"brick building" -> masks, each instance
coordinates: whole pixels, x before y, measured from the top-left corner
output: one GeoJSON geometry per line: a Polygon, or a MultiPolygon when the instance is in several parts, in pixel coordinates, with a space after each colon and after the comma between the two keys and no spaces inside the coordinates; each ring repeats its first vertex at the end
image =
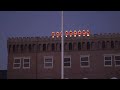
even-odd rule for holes
{"type": "MultiPolygon", "coordinates": [[[[92,79],[109,79],[113,77],[120,78],[120,34],[118,33],[112,33],[107,34],[98,34],[90,35],[88,38],[87,36],[83,37],[84,36],[78,37],[64,37],[64,76],[65,78],[74,79],[81,79],[85,78],[92,79]]],[[[56,79],[60,79],[61,77],[61,38],[42,37],[12,37],[7,40],[8,51],[8,71],[7,75],[8,79],[45,79],[49,78],[56,79]]]]}

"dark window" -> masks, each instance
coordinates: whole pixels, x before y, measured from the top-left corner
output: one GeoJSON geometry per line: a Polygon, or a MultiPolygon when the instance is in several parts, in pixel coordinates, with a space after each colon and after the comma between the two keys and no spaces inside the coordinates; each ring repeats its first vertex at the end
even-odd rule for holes
{"type": "Polygon", "coordinates": [[[98,41],[98,49],[101,49],[101,43],[102,42],[98,41]]]}
{"type": "Polygon", "coordinates": [[[13,45],[13,52],[15,52],[15,45],[13,45]]]}
{"type": "Polygon", "coordinates": [[[69,50],[72,50],[72,43],[69,43],[69,50]]]}
{"type": "Polygon", "coordinates": [[[78,50],[81,50],[81,43],[79,41],[78,46],[78,50]]]}
{"type": "Polygon", "coordinates": [[[90,42],[87,42],[87,50],[90,50],[90,42]]]}
{"type": "Polygon", "coordinates": [[[35,50],[35,45],[34,43],[32,47],[34,53],[35,50]]]}
{"type": "Polygon", "coordinates": [[[26,52],[27,50],[27,44],[25,44],[24,49],[26,52]]]}
{"type": "Polygon", "coordinates": [[[55,45],[56,44],[52,43],[52,51],[55,51],[55,45]]]}
{"type": "Polygon", "coordinates": [[[59,50],[59,46],[58,48],[59,44],[57,42],[56,45],[56,50],[59,50]]]}
{"type": "Polygon", "coordinates": [[[39,52],[41,48],[41,44],[39,44],[38,46],[38,50],[39,52]]]}
{"type": "Polygon", "coordinates": [[[29,44],[29,52],[31,52],[31,44],[29,44]]]}
{"type": "Polygon", "coordinates": [[[46,51],[46,44],[43,44],[43,51],[46,51]]]}
{"type": "Polygon", "coordinates": [[[17,45],[16,50],[18,53],[19,49],[19,45],[17,45]]]}
{"type": "Polygon", "coordinates": [[[61,50],[61,42],[60,44],[60,52],[61,50]]]}
{"type": "Polygon", "coordinates": [[[118,41],[115,41],[115,47],[118,48],[118,41]]]}
{"type": "Polygon", "coordinates": [[[47,47],[47,51],[50,51],[50,44],[48,42],[47,47]]]}
{"type": "Polygon", "coordinates": [[[23,52],[23,45],[21,45],[21,52],[23,52]]]}
{"type": "Polygon", "coordinates": [[[102,44],[102,49],[106,48],[105,47],[105,41],[103,41],[102,44]]]}

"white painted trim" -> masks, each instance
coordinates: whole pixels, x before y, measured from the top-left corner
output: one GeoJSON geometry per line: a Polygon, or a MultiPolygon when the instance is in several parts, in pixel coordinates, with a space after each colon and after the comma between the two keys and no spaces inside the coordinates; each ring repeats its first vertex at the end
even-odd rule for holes
{"type": "Polygon", "coordinates": [[[90,60],[89,59],[90,55],[80,55],[80,67],[83,68],[89,68],[90,66],[90,60]],[[82,56],[83,57],[88,57],[88,61],[81,61],[82,56]],[[83,66],[82,67],[81,62],[88,62],[88,66],[83,66]]]}
{"type": "Polygon", "coordinates": [[[53,68],[53,56],[44,56],[44,68],[53,68]],[[52,66],[45,66],[45,63],[52,63],[52,66]],[[45,62],[45,59],[52,59],[52,61],[50,62],[45,62]]]}
{"type": "Polygon", "coordinates": [[[112,54],[104,54],[104,67],[111,67],[112,65],[112,54]],[[111,61],[111,65],[105,65],[105,61],[111,61]],[[111,57],[111,60],[105,60],[105,57],[111,57]]]}
{"type": "Polygon", "coordinates": [[[30,69],[30,59],[31,61],[30,57],[23,57],[23,69],[30,69]],[[29,62],[25,64],[29,64],[29,67],[24,67],[25,61],[24,63],[24,59],[29,59],[29,62]]]}
{"type": "Polygon", "coordinates": [[[70,58],[70,66],[64,66],[64,68],[71,68],[71,56],[70,55],[67,55],[63,57],[66,58],[70,58]]]}
{"type": "Polygon", "coordinates": [[[13,68],[14,69],[20,69],[21,67],[21,57],[14,57],[13,68]],[[20,59],[20,63],[15,63],[15,59],[20,59]],[[14,67],[14,64],[20,64],[20,67],[14,67]]]}
{"type": "Polygon", "coordinates": [[[120,54],[115,54],[117,55],[114,55],[114,59],[115,67],[116,67],[120,66],[120,65],[116,65],[116,61],[120,61],[120,60],[115,60],[115,56],[119,56],[120,56],[120,54]]]}

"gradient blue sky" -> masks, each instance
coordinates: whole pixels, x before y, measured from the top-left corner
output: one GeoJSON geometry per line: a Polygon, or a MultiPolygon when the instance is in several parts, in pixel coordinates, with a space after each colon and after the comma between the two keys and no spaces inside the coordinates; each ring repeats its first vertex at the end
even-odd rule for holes
{"type": "MultiPolygon", "coordinates": [[[[19,36],[17,37],[24,36],[50,36],[52,31],[59,31],[61,30],[60,25],[61,27],[61,12],[59,11],[0,11],[0,48],[0,69],[7,69],[7,39],[8,37],[12,37],[19,36]]],[[[89,29],[93,34],[96,33],[115,33],[119,32],[120,34],[120,11],[64,11],[64,30],[77,29],[75,30],[82,29],[89,29]]]]}

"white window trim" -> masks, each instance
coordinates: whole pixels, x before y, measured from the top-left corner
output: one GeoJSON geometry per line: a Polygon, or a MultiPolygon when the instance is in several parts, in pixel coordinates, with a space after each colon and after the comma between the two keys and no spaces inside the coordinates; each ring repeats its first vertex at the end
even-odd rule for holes
{"type": "Polygon", "coordinates": [[[104,54],[104,67],[111,67],[112,65],[112,54],[104,54]],[[105,61],[111,61],[111,65],[105,65],[105,61]],[[105,60],[105,57],[111,57],[111,60],[105,60]]]}
{"type": "Polygon", "coordinates": [[[89,68],[90,67],[90,63],[89,56],[91,55],[80,55],[80,67],[83,68],[89,68]],[[81,64],[81,58],[83,57],[88,57],[88,61],[82,61],[83,62],[88,62],[88,66],[82,66],[81,64]]]}
{"type": "Polygon", "coordinates": [[[14,57],[13,68],[14,69],[20,69],[21,67],[21,57],[14,57]],[[15,63],[15,59],[20,59],[20,63],[15,63]],[[14,67],[14,64],[20,64],[20,67],[14,67]]]}
{"type": "Polygon", "coordinates": [[[120,61],[120,60],[115,60],[115,56],[120,56],[120,54],[116,54],[118,55],[114,55],[114,59],[115,67],[116,67],[120,66],[120,65],[116,65],[116,61],[120,61]]]}
{"type": "Polygon", "coordinates": [[[30,69],[30,59],[31,61],[30,57],[23,57],[23,69],[30,69]],[[24,67],[24,59],[29,59],[29,67],[24,67]]]}
{"type": "MultiPolygon", "coordinates": [[[[47,68],[45,69],[49,68],[53,68],[53,56],[44,56],[44,68],[47,68]],[[51,64],[52,62],[52,66],[45,66],[45,62],[46,64],[45,59],[49,59],[47,58],[51,58],[52,60],[51,64]]],[[[51,62],[46,62],[49,63],[51,62]]]]}
{"type": "Polygon", "coordinates": [[[64,66],[64,68],[71,68],[71,56],[66,56],[68,55],[64,56],[64,58],[70,58],[70,66],[64,66]]]}

